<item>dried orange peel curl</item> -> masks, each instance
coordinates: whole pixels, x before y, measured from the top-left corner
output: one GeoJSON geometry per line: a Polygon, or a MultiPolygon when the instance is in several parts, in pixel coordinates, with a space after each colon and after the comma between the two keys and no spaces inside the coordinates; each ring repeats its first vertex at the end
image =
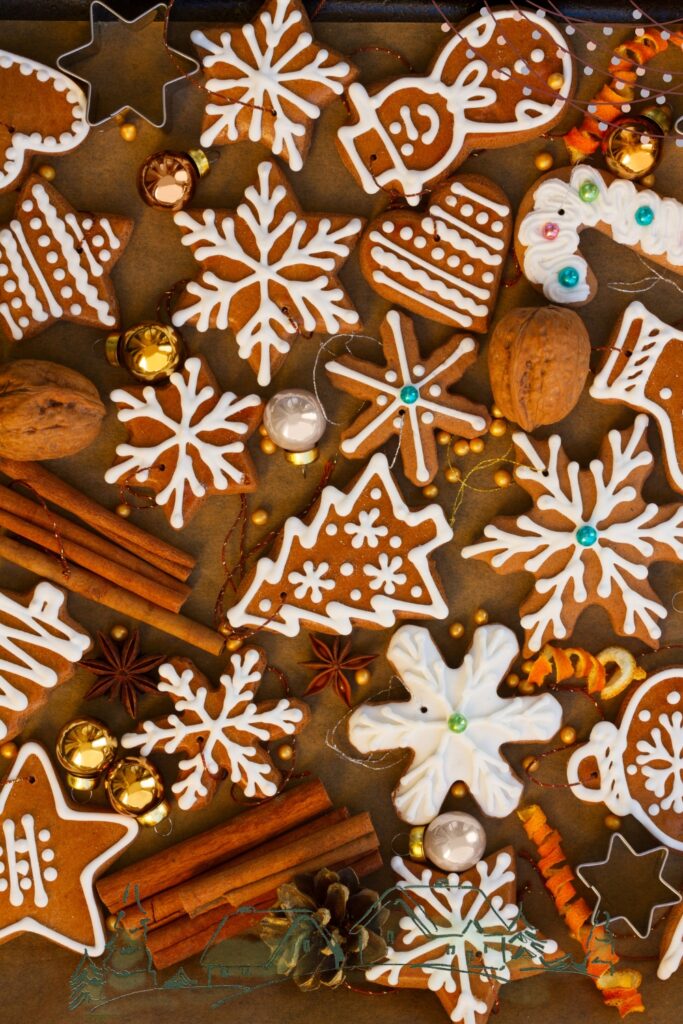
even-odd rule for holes
{"type": "Polygon", "coordinates": [[[548,824],[545,814],[538,805],[530,805],[516,811],[528,837],[534,844],[538,853],[537,867],[572,938],[579,942],[586,956],[587,973],[592,978],[606,1005],[615,1007],[622,1018],[633,1012],[644,1012],[644,1007],[639,989],[643,978],[639,971],[621,967],[609,935],[604,927],[591,924],[591,909],[585,900],[576,892],[576,877],[564,854],[560,833],[548,824]]]}
{"type": "Polygon", "coordinates": [[[646,672],[638,666],[632,654],[624,648],[611,646],[594,655],[581,648],[559,648],[549,645],[545,645],[529,667],[527,681],[536,687],[541,687],[553,673],[555,683],[560,683],[570,678],[585,679],[588,694],[599,693],[602,700],[609,700],[616,696],[629,686],[633,681],[645,678],[646,672]]]}

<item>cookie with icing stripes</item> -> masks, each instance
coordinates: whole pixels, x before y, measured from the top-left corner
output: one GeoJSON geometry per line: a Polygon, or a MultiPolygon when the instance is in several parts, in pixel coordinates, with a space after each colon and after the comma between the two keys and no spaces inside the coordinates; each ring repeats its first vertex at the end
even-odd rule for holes
{"type": "Polygon", "coordinates": [[[360,243],[361,268],[369,284],[383,297],[429,319],[461,329],[482,333],[487,330],[496,299],[512,232],[512,212],[505,193],[492,181],[480,175],[462,175],[445,183],[434,192],[425,213],[400,210],[385,213],[371,222],[360,243]]]}

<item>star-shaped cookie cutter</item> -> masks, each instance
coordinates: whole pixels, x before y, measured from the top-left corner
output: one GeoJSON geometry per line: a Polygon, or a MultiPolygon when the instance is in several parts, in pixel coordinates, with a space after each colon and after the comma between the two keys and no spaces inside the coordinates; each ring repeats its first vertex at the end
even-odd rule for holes
{"type": "Polygon", "coordinates": [[[196,59],[171,47],[164,38],[164,47],[169,56],[188,63],[191,67],[186,72],[164,82],[162,89],[162,116],[159,122],[145,115],[139,108],[126,103],[98,119],[92,119],[92,109],[95,97],[95,92],[92,82],[74,73],[72,66],[91,54],[100,51],[102,43],[99,37],[98,27],[104,14],[111,20],[130,27],[135,32],[142,30],[155,21],[161,11],[164,21],[168,18],[169,4],[159,3],[148,9],[135,18],[130,20],[123,17],[101,0],[92,0],[89,10],[90,32],[90,39],[82,45],[61,55],[56,62],[59,69],[66,72],[83,85],[87,97],[86,120],[91,127],[98,127],[121,114],[130,111],[154,127],[163,129],[167,120],[167,90],[199,72],[200,66],[196,59]]]}
{"type": "Polygon", "coordinates": [[[676,889],[662,876],[670,852],[666,846],[659,846],[637,853],[621,833],[614,833],[610,839],[606,856],[603,860],[583,863],[576,868],[576,875],[598,896],[590,922],[595,925],[610,924],[617,920],[624,920],[637,936],[643,939],[648,937],[652,929],[655,911],[678,904],[682,898],[676,889]],[[616,842],[619,842],[630,857],[637,859],[647,858],[655,856],[659,857],[659,870],[656,878],[663,897],[665,889],[672,894],[673,898],[653,903],[649,912],[646,929],[642,930],[625,912],[613,913],[606,910],[605,906],[608,902],[598,884],[586,877],[586,872],[593,872],[593,869],[605,869],[606,874],[610,872],[610,863],[614,855],[616,842]]]}

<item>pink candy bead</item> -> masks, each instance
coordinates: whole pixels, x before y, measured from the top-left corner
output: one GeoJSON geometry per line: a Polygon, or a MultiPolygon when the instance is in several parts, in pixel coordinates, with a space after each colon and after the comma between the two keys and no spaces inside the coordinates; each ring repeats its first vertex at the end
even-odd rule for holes
{"type": "Polygon", "coordinates": [[[549,240],[553,240],[558,237],[560,229],[558,224],[553,222],[547,222],[542,229],[542,233],[545,239],[549,240]]]}

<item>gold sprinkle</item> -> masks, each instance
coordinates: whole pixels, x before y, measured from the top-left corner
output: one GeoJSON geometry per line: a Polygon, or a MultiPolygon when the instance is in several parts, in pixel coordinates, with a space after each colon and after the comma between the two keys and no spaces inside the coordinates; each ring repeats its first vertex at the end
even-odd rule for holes
{"type": "Polygon", "coordinates": [[[501,437],[507,432],[507,423],[505,419],[497,418],[492,421],[489,430],[490,434],[495,437],[501,437]]]}
{"type": "Polygon", "coordinates": [[[515,673],[510,673],[506,678],[507,685],[514,689],[519,686],[520,681],[520,677],[515,673]]]}
{"type": "Polygon", "coordinates": [[[617,831],[621,826],[621,819],[617,815],[611,814],[607,814],[604,819],[604,823],[607,828],[612,831],[617,831]]]}
{"type": "Polygon", "coordinates": [[[463,798],[467,796],[468,792],[468,787],[464,782],[460,781],[453,784],[450,791],[452,796],[456,798],[463,798]]]}
{"type": "Polygon", "coordinates": [[[436,436],[437,443],[442,446],[446,446],[451,443],[452,438],[451,434],[445,431],[439,431],[436,436]]]}
{"type": "Polygon", "coordinates": [[[460,469],[456,467],[448,467],[444,473],[445,480],[449,483],[458,483],[462,478],[462,474],[460,469]]]}
{"type": "Polygon", "coordinates": [[[264,437],[260,443],[260,448],[263,453],[267,455],[271,455],[275,453],[277,449],[277,447],[273,441],[268,437],[264,437]]]}
{"type": "Polygon", "coordinates": [[[537,154],[534,159],[534,165],[538,171],[545,172],[551,169],[554,164],[554,159],[551,153],[544,151],[537,154]]]}
{"type": "Polygon", "coordinates": [[[251,520],[254,525],[260,526],[265,524],[268,520],[268,513],[264,508],[259,508],[254,511],[251,516],[251,520]]]}
{"type": "Polygon", "coordinates": [[[123,642],[129,637],[129,630],[127,626],[123,624],[114,624],[110,630],[110,635],[113,640],[117,642],[123,642]]]}
{"type": "Polygon", "coordinates": [[[548,76],[547,83],[552,90],[557,91],[561,90],[564,84],[564,77],[560,72],[555,72],[548,76]]]}
{"type": "Polygon", "coordinates": [[[559,735],[562,743],[569,746],[573,744],[576,740],[576,731],[572,726],[567,726],[562,728],[559,735]]]}
{"type": "Polygon", "coordinates": [[[130,517],[132,509],[129,505],[124,503],[117,505],[115,511],[118,516],[125,519],[130,517]]]}
{"type": "Polygon", "coordinates": [[[422,489],[422,493],[425,497],[429,499],[433,499],[437,497],[439,492],[438,487],[434,484],[429,484],[422,489]]]}
{"type": "Polygon", "coordinates": [[[277,749],[277,756],[282,761],[291,761],[294,756],[294,749],[292,745],[288,743],[283,743],[277,749]]]}
{"type": "Polygon", "coordinates": [[[482,438],[475,438],[469,441],[469,450],[473,453],[480,454],[484,451],[485,443],[482,438]]]}
{"type": "Polygon", "coordinates": [[[456,456],[462,457],[470,453],[470,447],[467,441],[462,439],[455,442],[453,446],[453,450],[456,456]]]}
{"type": "Polygon", "coordinates": [[[137,129],[135,125],[131,123],[125,123],[120,126],[119,130],[121,138],[126,142],[130,142],[134,141],[137,135],[137,129]]]}
{"type": "Polygon", "coordinates": [[[539,770],[539,763],[533,755],[527,755],[522,762],[522,766],[524,770],[528,773],[532,774],[539,770]]]}
{"type": "Polygon", "coordinates": [[[54,181],[56,177],[56,172],[55,168],[51,165],[47,164],[41,164],[38,169],[38,174],[48,181],[54,181]]]}
{"type": "Polygon", "coordinates": [[[463,636],[465,631],[464,625],[460,622],[452,622],[449,627],[449,634],[452,638],[457,639],[463,636]]]}
{"type": "Polygon", "coordinates": [[[488,613],[484,608],[479,608],[474,612],[473,617],[473,621],[478,625],[482,625],[487,623],[489,619],[488,613]]]}
{"type": "Polygon", "coordinates": [[[355,672],[354,676],[354,680],[357,685],[362,686],[366,685],[370,682],[371,676],[370,672],[366,669],[360,669],[355,672]]]}
{"type": "Polygon", "coordinates": [[[494,474],[493,478],[495,486],[501,488],[507,488],[512,484],[513,480],[511,473],[506,470],[497,470],[494,474]]]}

